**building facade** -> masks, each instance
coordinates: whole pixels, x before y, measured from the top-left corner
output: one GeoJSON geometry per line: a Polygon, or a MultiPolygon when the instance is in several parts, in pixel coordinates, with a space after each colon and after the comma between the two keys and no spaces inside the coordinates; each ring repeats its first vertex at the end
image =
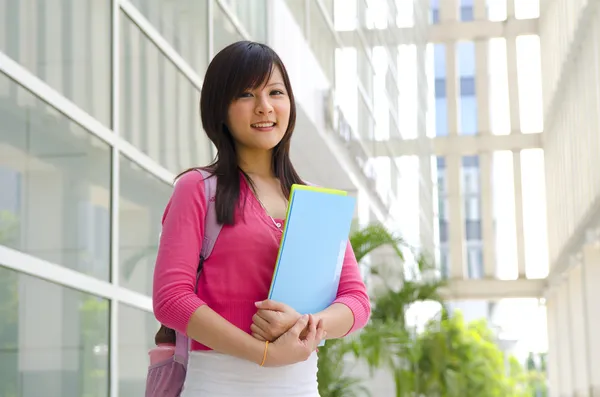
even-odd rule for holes
{"type": "Polygon", "coordinates": [[[344,189],[358,196],[357,220],[362,224],[376,219],[398,229],[415,230],[397,223],[402,211],[412,214],[418,244],[433,245],[431,193],[432,185],[427,142],[422,140],[412,168],[402,173],[402,163],[390,159],[387,138],[402,138],[402,101],[412,103],[411,121],[425,137],[427,83],[424,71],[427,9],[417,5],[401,10],[394,1],[352,1],[350,6],[331,0],[149,0],[72,0],[60,1],[6,0],[0,6],[0,250],[0,396],[142,396],[149,350],[158,326],[151,312],[152,273],[163,209],[169,197],[174,176],[187,167],[208,163],[216,153],[201,129],[198,107],[202,78],[212,56],[234,40],[251,39],[270,44],[280,54],[289,71],[298,104],[298,117],[291,155],[302,177],[316,183],[344,189]],[[413,78],[403,80],[398,72],[401,51],[413,53],[413,78]],[[400,26],[409,15],[409,27],[390,36],[383,28],[400,26]],[[401,95],[402,84],[411,85],[411,97],[401,95]],[[376,154],[371,143],[382,140],[383,151],[376,154]],[[396,44],[412,38],[409,50],[396,44]],[[406,186],[415,186],[414,192],[407,201],[406,186]]]}

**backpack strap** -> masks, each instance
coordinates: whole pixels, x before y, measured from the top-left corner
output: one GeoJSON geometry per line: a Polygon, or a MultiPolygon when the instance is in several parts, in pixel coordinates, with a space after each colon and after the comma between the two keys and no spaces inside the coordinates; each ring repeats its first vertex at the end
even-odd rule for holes
{"type": "MultiPolygon", "coordinates": [[[[217,178],[207,170],[203,169],[197,169],[203,177],[204,181],[206,205],[207,207],[205,220],[204,235],[201,252],[201,262],[207,259],[210,255],[214,247],[214,245],[222,228],[222,225],[218,223],[215,204],[216,192],[217,178]]],[[[201,268],[198,269],[200,272],[201,268]]]]}
{"type": "MultiPolygon", "coordinates": [[[[211,254],[219,234],[223,225],[218,223],[215,203],[217,180],[216,176],[204,169],[196,169],[203,177],[205,190],[206,210],[204,229],[204,235],[196,276],[194,290],[197,294],[199,278],[203,267],[204,262],[211,254]]],[[[176,337],[175,360],[187,367],[188,352],[191,348],[191,339],[182,334],[177,332],[176,337]]]]}

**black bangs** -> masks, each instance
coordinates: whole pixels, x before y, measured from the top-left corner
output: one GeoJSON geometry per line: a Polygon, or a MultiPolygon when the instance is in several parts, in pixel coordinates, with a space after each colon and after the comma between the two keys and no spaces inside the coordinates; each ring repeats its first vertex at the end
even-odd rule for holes
{"type": "Polygon", "coordinates": [[[232,101],[247,90],[258,88],[261,84],[266,83],[272,74],[274,65],[276,64],[276,54],[269,48],[257,43],[247,43],[244,47],[242,51],[237,52],[238,59],[231,59],[233,68],[231,71],[231,85],[226,91],[236,95],[230,100],[232,101]]]}

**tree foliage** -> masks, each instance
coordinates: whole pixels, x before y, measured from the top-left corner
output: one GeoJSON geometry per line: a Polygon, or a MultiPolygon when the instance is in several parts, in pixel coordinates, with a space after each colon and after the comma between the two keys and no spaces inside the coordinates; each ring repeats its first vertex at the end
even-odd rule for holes
{"type": "Polygon", "coordinates": [[[403,269],[396,273],[402,278],[400,288],[391,288],[386,277],[379,272],[379,266],[372,266],[371,271],[372,277],[379,277],[385,288],[372,298],[372,312],[370,321],[362,331],[345,339],[329,340],[323,348],[319,349],[319,389],[321,397],[370,396],[363,379],[350,375],[351,362],[365,362],[372,373],[378,369],[386,369],[393,375],[397,397],[409,396],[456,397],[470,396],[487,397],[519,397],[545,395],[544,358],[540,358],[538,366],[531,360],[526,370],[514,357],[506,357],[498,347],[495,336],[484,319],[466,324],[459,311],[449,315],[445,308],[439,292],[445,283],[438,279],[427,279],[420,276],[431,271],[433,266],[426,256],[415,252],[401,237],[395,236],[379,224],[373,224],[361,229],[355,230],[349,238],[358,261],[363,261],[375,250],[388,246],[403,263],[405,249],[411,250],[416,258],[416,277],[405,278],[403,269]],[[407,322],[407,310],[417,302],[438,302],[441,308],[439,314],[429,321],[422,332],[417,332],[407,322]]]}

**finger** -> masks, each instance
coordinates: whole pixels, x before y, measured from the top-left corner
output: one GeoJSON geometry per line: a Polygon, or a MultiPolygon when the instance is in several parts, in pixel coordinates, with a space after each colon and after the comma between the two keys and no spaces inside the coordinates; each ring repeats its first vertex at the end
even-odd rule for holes
{"type": "Polygon", "coordinates": [[[290,332],[297,337],[299,336],[306,326],[310,317],[307,315],[302,315],[292,327],[289,331],[290,332]]]}
{"type": "Polygon", "coordinates": [[[272,323],[276,321],[281,313],[271,310],[259,309],[256,314],[261,318],[268,323],[272,323]]]}
{"type": "Polygon", "coordinates": [[[257,327],[266,332],[269,328],[269,322],[267,321],[257,313],[252,317],[253,322],[257,327]]]}
{"type": "Polygon", "coordinates": [[[266,339],[261,336],[263,335],[255,334],[253,331],[252,336],[253,338],[258,340],[262,342],[266,341],[266,339]]]}
{"type": "Polygon", "coordinates": [[[266,300],[258,302],[255,303],[256,307],[260,309],[278,311],[285,312],[289,310],[289,306],[283,303],[269,299],[266,300]]]}
{"type": "Polygon", "coordinates": [[[265,330],[260,329],[259,327],[254,324],[253,323],[250,327],[251,332],[261,337],[263,341],[266,340],[270,340],[270,338],[268,334],[265,330]]]}
{"type": "Polygon", "coordinates": [[[313,316],[311,315],[309,316],[308,327],[308,331],[306,335],[305,340],[309,341],[313,341],[316,336],[316,322],[313,316]]]}

